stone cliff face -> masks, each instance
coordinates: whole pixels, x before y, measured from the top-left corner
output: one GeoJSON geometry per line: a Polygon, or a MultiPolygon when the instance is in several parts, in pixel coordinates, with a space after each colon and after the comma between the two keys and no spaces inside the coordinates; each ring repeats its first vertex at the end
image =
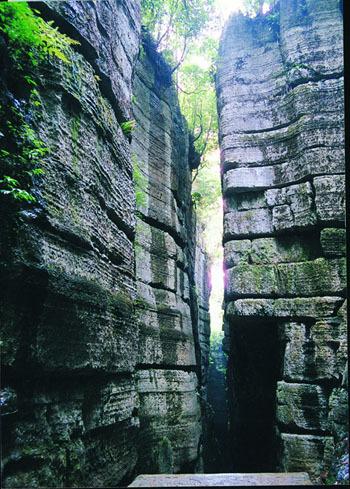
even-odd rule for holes
{"type": "Polygon", "coordinates": [[[205,262],[200,252],[199,241],[196,247],[196,226],[192,214],[191,191],[191,176],[188,160],[188,134],[179,108],[175,88],[170,84],[171,76],[169,68],[155,52],[150,39],[145,35],[136,70],[133,93],[134,97],[133,112],[137,123],[132,142],[132,158],[135,170],[138,174],[136,181],[137,216],[135,248],[136,252],[137,312],[139,331],[138,370],[137,379],[140,398],[140,432],[141,456],[139,462],[144,472],[159,472],[170,473],[174,471],[190,472],[199,467],[199,452],[201,448],[201,424],[200,385],[204,383],[206,370],[205,349],[209,339],[209,331],[205,331],[206,337],[202,339],[202,316],[207,313],[209,299],[207,290],[198,290],[198,297],[195,292],[195,279],[198,284],[207,283],[205,262]]]}
{"type": "Polygon", "coordinates": [[[236,16],[231,18],[222,37],[217,85],[222,163],[222,182],[225,205],[224,242],[226,276],[225,293],[225,347],[229,355],[229,381],[234,470],[307,470],[315,479],[329,464],[334,445],[346,431],[347,393],[342,387],[346,356],[346,315],[345,292],[346,282],[344,210],[344,163],[342,14],[337,0],[281,0],[273,13],[253,19],[236,16]]]}
{"type": "MultiPolygon", "coordinates": [[[[34,128],[51,149],[45,163],[46,175],[32,188],[38,202],[9,217],[1,237],[2,337],[2,404],[3,424],[2,479],[6,487],[67,486],[109,486],[124,483],[141,471],[193,471],[200,463],[201,429],[200,388],[202,384],[201,361],[205,348],[201,332],[201,300],[207,308],[206,295],[197,300],[194,292],[196,244],[190,197],[190,172],[188,164],[188,136],[173,89],[169,85],[168,68],[156,54],[143,49],[138,60],[141,36],[139,3],[131,1],[72,2],[48,2],[38,5],[46,19],[54,18],[61,30],[82,43],[70,56],[71,63],[51,62],[40,74],[39,95],[42,109],[32,122],[34,128]],[[132,145],[121,129],[121,122],[131,119],[133,111],[137,124],[132,145]],[[136,200],[141,187],[142,204],[136,214],[133,174],[136,165],[144,177],[136,186],[136,200]]],[[[18,97],[7,84],[10,67],[6,67],[1,78],[5,98],[18,97]]],[[[203,280],[206,273],[204,265],[199,273],[203,280]]]]}

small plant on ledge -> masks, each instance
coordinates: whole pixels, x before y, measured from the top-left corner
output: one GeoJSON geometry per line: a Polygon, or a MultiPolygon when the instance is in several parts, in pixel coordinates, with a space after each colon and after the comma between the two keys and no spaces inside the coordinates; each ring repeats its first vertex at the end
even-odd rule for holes
{"type": "Polygon", "coordinates": [[[130,136],[135,128],[136,124],[135,120],[130,120],[121,123],[120,126],[125,136],[130,136]]]}

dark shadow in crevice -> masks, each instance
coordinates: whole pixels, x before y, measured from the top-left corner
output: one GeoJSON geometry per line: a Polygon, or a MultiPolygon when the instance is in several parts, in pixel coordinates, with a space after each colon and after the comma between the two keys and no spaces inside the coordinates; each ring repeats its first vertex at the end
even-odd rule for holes
{"type": "Polygon", "coordinates": [[[276,410],[276,391],[277,381],[280,376],[280,348],[277,325],[273,322],[257,320],[249,321],[245,320],[231,325],[231,352],[229,357],[228,378],[229,416],[232,463],[232,472],[274,472],[277,467],[276,410]]]}

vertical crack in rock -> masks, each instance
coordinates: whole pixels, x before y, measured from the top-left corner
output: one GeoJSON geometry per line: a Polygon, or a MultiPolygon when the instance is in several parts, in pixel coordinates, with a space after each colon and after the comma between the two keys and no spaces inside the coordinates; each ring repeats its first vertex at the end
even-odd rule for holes
{"type": "Polygon", "coordinates": [[[345,365],[347,348],[345,291],[346,287],[344,177],[343,37],[342,15],[337,0],[303,1],[280,0],[274,12],[253,19],[238,15],[232,16],[226,26],[221,40],[218,67],[217,85],[224,208],[224,242],[226,275],[225,306],[225,347],[229,355],[228,375],[233,467],[236,471],[307,471],[318,482],[321,473],[329,469],[334,446],[339,443],[347,429],[345,391],[341,386],[345,365]],[[335,416],[334,408],[338,401],[340,406],[335,416]]]}

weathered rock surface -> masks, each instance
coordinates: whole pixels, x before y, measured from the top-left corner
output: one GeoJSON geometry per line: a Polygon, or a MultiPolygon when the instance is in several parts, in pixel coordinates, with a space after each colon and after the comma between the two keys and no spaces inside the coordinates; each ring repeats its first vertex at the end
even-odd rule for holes
{"type": "Polygon", "coordinates": [[[334,442],[333,437],[327,436],[303,435],[281,433],[281,438],[282,454],[281,458],[282,462],[282,469],[295,470],[304,470],[308,472],[312,480],[317,480],[324,469],[330,466],[332,456],[334,449],[334,442]]]}
{"type": "MultiPolygon", "coordinates": [[[[1,324],[3,387],[1,402],[3,418],[2,480],[5,487],[60,487],[83,486],[102,487],[126,484],[142,471],[193,471],[200,462],[202,419],[200,396],[206,378],[209,328],[206,258],[196,237],[196,227],[191,205],[191,183],[188,159],[188,135],[169,76],[169,68],[156,54],[148,51],[138,59],[141,37],[139,2],[124,0],[86,2],[72,1],[46,3],[38,5],[46,19],[53,18],[62,31],[80,41],[79,49],[70,52],[68,64],[52,60],[39,74],[40,114],[31,121],[35,130],[51,151],[45,160],[45,176],[37,180],[32,190],[39,202],[7,216],[1,236],[1,324]],[[123,133],[121,123],[133,117],[137,123],[132,146],[129,136],[123,133]],[[143,181],[142,206],[134,210],[143,181]],[[135,176],[136,164],[144,176],[141,182],[135,176]],[[196,296],[194,288],[195,279],[200,285],[196,296]],[[137,100],[131,108],[132,94],[137,100]]],[[[6,95],[8,89],[5,69],[0,81],[6,95]]]]}
{"type": "Polygon", "coordinates": [[[198,461],[199,440],[201,433],[201,416],[200,405],[198,401],[198,380],[195,373],[175,370],[148,370],[138,370],[137,378],[140,401],[140,428],[139,443],[141,448],[138,463],[141,470],[150,473],[172,473],[188,469],[198,461]]]}
{"type": "Polygon", "coordinates": [[[250,318],[304,318],[313,319],[316,317],[321,318],[335,315],[337,310],[344,301],[342,297],[323,297],[302,298],[288,299],[281,298],[279,299],[239,299],[233,302],[227,303],[226,312],[227,317],[232,319],[245,317],[250,318]]]}
{"type": "Polygon", "coordinates": [[[281,326],[281,337],[285,343],[285,352],[282,366],[285,378],[294,381],[317,381],[327,380],[335,382],[341,380],[345,365],[347,355],[346,340],[346,322],[338,318],[332,317],[319,320],[311,326],[306,323],[286,323],[281,326]]]}
{"type": "Polygon", "coordinates": [[[321,232],[320,240],[323,252],[325,256],[329,257],[338,256],[342,256],[346,255],[346,229],[324,228],[321,232]]]}
{"type": "MultiPolygon", "coordinates": [[[[311,246],[311,241],[306,238],[291,236],[287,236],[283,238],[265,238],[250,240],[233,240],[225,243],[224,250],[224,259],[226,268],[230,268],[236,265],[244,263],[258,264],[257,265],[308,261],[316,258],[318,250],[311,246]]],[[[327,236],[324,237],[325,246],[332,246],[330,241],[332,238],[327,236]]],[[[329,254],[333,253],[330,250],[329,254]]]]}
{"type": "Polygon", "coordinates": [[[327,398],[321,387],[316,385],[287,383],[283,381],[279,381],[277,388],[277,418],[279,425],[288,431],[304,430],[309,431],[327,431],[328,426],[327,417],[327,398]]]}
{"type": "Polygon", "coordinates": [[[236,460],[235,470],[240,471],[248,459],[252,460],[250,470],[255,471],[252,429],[260,430],[256,419],[262,416],[263,397],[255,402],[255,415],[247,422],[247,403],[252,402],[252,392],[265,382],[269,393],[275,400],[270,403],[270,418],[263,414],[273,430],[277,426],[277,437],[268,445],[263,441],[265,452],[279,446],[273,463],[283,470],[307,470],[315,481],[329,465],[334,444],[344,433],[346,405],[344,392],[341,387],[347,352],[345,295],[346,279],[344,152],[342,14],[337,1],[281,0],[273,12],[253,19],[236,14],[228,21],[221,40],[217,84],[224,207],[225,291],[225,348],[229,354],[229,388],[233,450],[244,452],[236,460]],[[273,352],[261,337],[264,331],[270,335],[277,351],[273,352]],[[267,369],[272,357],[279,367],[264,374],[257,367],[267,369]]]}
{"type": "Polygon", "coordinates": [[[198,310],[198,325],[196,335],[197,334],[200,351],[200,356],[201,378],[203,387],[202,392],[202,396],[206,399],[206,388],[208,383],[210,342],[210,325],[209,302],[211,287],[209,276],[209,258],[205,250],[204,244],[201,238],[201,228],[197,224],[196,231],[195,264],[194,277],[194,299],[197,298],[198,310]]]}
{"type": "Polygon", "coordinates": [[[208,308],[209,295],[206,258],[197,235],[191,204],[191,179],[188,161],[188,134],[181,116],[174,87],[169,82],[169,69],[160,56],[156,54],[150,40],[144,38],[144,52],[136,66],[133,90],[134,97],[133,114],[137,122],[131,147],[134,170],[136,189],[137,218],[135,248],[136,252],[137,310],[139,333],[138,374],[138,390],[140,394],[140,457],[137,471],[170,473],[182,470],[192,471],[199,466],[202,440],[200,395],[204,395],[208,363],[210,329],[209,325],[208,308]]]}
{"type": "Polygon", "coordinates": [[[2,478],[5,487],[111,486],[130,476],[138,460],[137,439],[139,420],[137,413],[139,402],[134,372],[137,361],[138,332],[133,305],[136,297],[133,242],[135,231],[134,198],[130,145],[120,126],[122,105],[126,114],[126,92],[130,100],[130,74],[137,55],[140,29],[140,13],[137,4],[126,1],[97,3],[77,2],[56,2],[45,8],[46,14],[60,19],[59,25],[71,34],[82,28],[77,22],[90,17],[89,24],[80,33],[95,49],[93,63],[85,43],[81,44],[81,53],[71,51],[69,64],[54,62],[40,74],[41,83],[38,87],[42,111],[34,121],[35,128],[51,151],[45,162],[45,175],[33,189],[39,203],[8,218],[2,240],[2,341],[3,387],[12,391],[17,399],[17,407],[4,415],[3,469],[2,478]],[[103,54],[103,28],[121,50],[121,45],[112,34],[116,31],[129,32],[128,58],[120,61],[126,70],[115,70],[110,54],[103,54]],[[112,91],[99,82],[97,64],[108,75],[113,72],[112,91]],[[126,22],[126,10],[131,21],[126,22]]]}
{"type": "Polygon", "coordinates": [[[241,264],[231,268],[226,271],[227,286],[226,291],[227,299],[231,299],[235,297],[244,297],[264,295],[267,297],[276,297],[280,296],[289,297],[293,296],[300,297],[317,296],[323,294],[328,295],[332,294],[337,295],[341,295],[345,293],[346,285],[346,258],[328,260],[324,258],[318,258],[312,261],[308,261],[293,263],[287,263],[272,265],[265,265],[241,264]]]}
{"type": "Polygon", "coordinates": [[[111,99],[118,116],[123,119],[130,119],[133,71],[139,50],[140,38],[140,2],[105,0],[99,3],[74,0],[59,2],[52,0],[46,0],[41,8],[43,12],[55,19],[58,24],[73,37],[78,39],[81,43],[84,55],[101,78],[101,84],[107,97],[111,99]]]}
{"type": "Polygon", "coordinates": [[[166,475],[140,475],[127,487],[212,487],[222,487],[226,486],[230,487],[237,486],[283,486],[306,485],[311,485],[310,479],[307,473],[300,472],[298,473],[267,473],[245,474],[226,473],[210,474],[198,474],[194,475],[188,474],[166,475]]]}

